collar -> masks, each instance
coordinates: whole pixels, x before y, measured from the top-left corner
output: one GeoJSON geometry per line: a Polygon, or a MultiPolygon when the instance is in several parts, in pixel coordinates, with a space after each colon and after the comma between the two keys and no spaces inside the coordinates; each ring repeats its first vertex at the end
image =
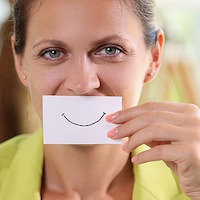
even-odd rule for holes
{"type": "MultiPolygon", "coordinates": [[[[187,199],[189,198],[185,196],[183,199],[183,194],[179,185],[177,177],[170,168],[169,169],[163,161],[155,161],[157,162],[153,162],[143,163],[145,164],[134,165],[134,170],[133,168],[135,179],[135,183],[134,188],[133,199],[140,200],[171,200],[175,200],[182,196],[181,200],[189,200],[187,199]]],[[[149,149],[150,148],[145,145],[143,145],[138,148],[132,153],[134,155],[138,154],[143,151],[145,151],[149,149]]]]}
{"type": "MultiPolygon", "coordinates": [[[[4,166],[2,169],[4,170],[3,174],[3,184],[1,184],[1,172],[0,174],[0,199],[11,200],[41,200],[40,193],[41,184],[43,169],[43,138],[42,129],[40,129],[32,134],[20,136],[8,142],[4,145],[0,147],[0,162],[2,162],[4,166]]],[[[133,200],[190,200],[182,193],[178,183],[177,178],[173,172],[161,161],[158,162],[152,162],[138,165],[134,165],[133,169],[135,180],[133,195],[133,200]]],[[[135,150],[132,154],[137,154],[140,152],[149,149],[143,145],[135,150]]]]}

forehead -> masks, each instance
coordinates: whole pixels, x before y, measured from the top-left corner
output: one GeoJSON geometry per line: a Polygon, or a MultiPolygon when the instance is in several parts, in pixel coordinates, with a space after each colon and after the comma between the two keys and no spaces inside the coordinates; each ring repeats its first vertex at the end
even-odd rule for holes
{"type": "Polygon", "coordinates": [[[93,21],[94,20],[98,19],[98,15],[104,16],[110,14],[110,15],[113,19],[117,17],[120,20],[118,17],[125,17],[124,15],[129,13],[129,14],[133,15],[132,17],[136,18],[133,11],[130,1],[124,0],[61,0],[57,1],[53,0],[34,0],[32,6],[32,12],[30,13],[30,17],[31,17],[36,14],[44,14],[49,15],[50,13],[55,15],[58,10],[61,18],[63,13],[68,14],[68,19],[72,19],[70,20],[77,19],[80,15],[83,19],[88,17],[92,20],[91,16],[92,17],[94,17],[93,21]]]}
{"type": "Polygon", "coordinates": [[[119,0],[57,0],[59,1],[51,0],[38,0],[34,7],[33,7],[29,17],[28,30],[29,34],[28,35],[34,32],[35,35],[39,34],[44,36],[51,37],[50,34],[55,33],[53,35],[62,36],[64,31],[66,38],[69,34],[71,38],[72,36],[77,37],[77,33],[82,36],[85,34],[90,35],[90,37],[101,35],[103,36],[109,34],[125,34],[129,32],[134,33],[134,36],[142,37],[142,29],[138,20],[136,16],[134,15],[133,10],[130,5],[127,4],[127,1],[119,0]]]}
{"type": "Polygon", "coordinates": [[[30,4],[32,8],[37,10],[41,8],[43,6],[47,6],[47,5],[51,6],[53,2],[54,3],[55,3],[53,7],[55,6],[64,7],[60,5],[64,5],[68,7],[74,6],[72,7],[81,7],[85,10],[87,8],[96,9],[94,10],[98,9],[105,8],[105,9],[110,6],[115,9],[118,8],[129,8],[130,11],[133,12],[133,8],[132,10],[133,5],[132,0],[61,0],[57,1],[51,0],[30,0],[31,3],[30,4]]]}

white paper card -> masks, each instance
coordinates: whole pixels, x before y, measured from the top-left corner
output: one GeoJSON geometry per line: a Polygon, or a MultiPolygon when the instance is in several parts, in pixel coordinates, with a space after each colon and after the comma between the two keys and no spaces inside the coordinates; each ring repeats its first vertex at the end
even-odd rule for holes
{"type": "Polygon", "coordinates": [[[114,140],[107,137],[107,132],[117,126],[119,126],[115,124],[109,123],[105,120],[105,116],[112,113],[122,109],[122,97],[104,96],[43,96],[43,124],[44,144],[121,144],[123,140],[114,140]]]}

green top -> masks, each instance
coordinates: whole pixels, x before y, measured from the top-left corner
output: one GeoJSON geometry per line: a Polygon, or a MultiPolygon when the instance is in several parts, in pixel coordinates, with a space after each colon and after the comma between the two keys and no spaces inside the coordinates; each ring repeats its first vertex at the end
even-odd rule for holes
{"type": "MultiPolygon", "coordinates": [[[[43,140],[42,131],[41,129],[32,134],[21,135],[9,140],[4,143],[0,145],[0,200],[41,200],[40,193],[42,175],[43,167],[43,140]]],[[[134,165],[134,170],[135,181],[133,195],[133,200],[191,200],[182,193],[178,183],[177,178],[174,174],[163,162],[159,161],[160,162],[152,162],[144,164],[138,165],[134,165]]],[[[146,146],[143,146],[139,148],[133,153],[137,153],[146,149],[146,146]]]]}

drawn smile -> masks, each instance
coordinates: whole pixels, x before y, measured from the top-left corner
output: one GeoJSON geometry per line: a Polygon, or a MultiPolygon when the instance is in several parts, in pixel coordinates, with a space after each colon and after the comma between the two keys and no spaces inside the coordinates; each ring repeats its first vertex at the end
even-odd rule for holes
{"type": "Polygon", "coordinates": [[[106,114],[107,113],[103,112],[102,116],[96,121],[92,123],[88,124],[81,124],[73,122],[66,117],[65,113],[62,114],[63,117],[70,123],[77,126],[84,127],[88,127],[93,125],[101,121],[102,119],[106,114]]]}

